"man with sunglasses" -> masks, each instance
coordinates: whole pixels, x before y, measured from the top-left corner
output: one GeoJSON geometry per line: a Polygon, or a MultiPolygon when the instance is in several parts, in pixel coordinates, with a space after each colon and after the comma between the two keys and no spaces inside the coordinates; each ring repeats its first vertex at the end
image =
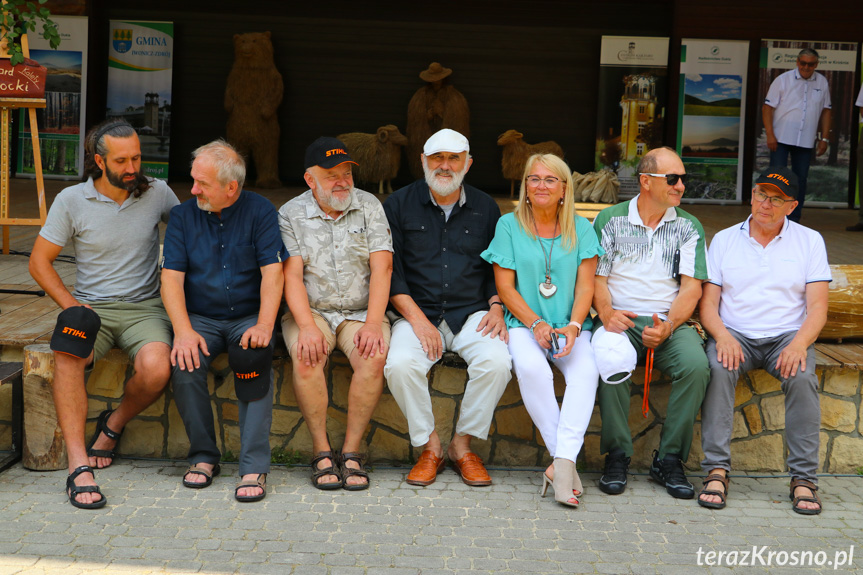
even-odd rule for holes
{"type": "Polygon", "coordinates": [[[788,218],[799,223],[806,194],[807,180],[813,147],[817,156],[823,155],[827,149],[831,132],[831,99],[826,78],[814,70],[818,67],[819,55],[814,49],[802,49],[797,58],[797,67],[778,76],[770,86],[762,110],[767,146],[770,153],[769,167],[786,167],[790,155],[791,169],[798,178],[797,206],[788,218]]]}
{"type": "Polygon", "coordinates": [[[593,339],[601,378],[598,393],[602,422],[600,451],[608,454],[599,486],[604,493],[619,494],[626,489],[628,465],[634,449],[629,425],[631,373],[636,357],[645,358],[652,349],[656,368],[671,377],[672,385],[667,412],[658,448],[653,455],[650,476],[665,487],[669,494],[677,498],[692,498],[695,490],[686,478],[682,465],[689,455],[694,424],[710,376],[702,339],[692,327],[686,325],[701,295],[701,282],[707,278],[704,231],[698,220],[678,207],[685,189],[685,169],[680,157],[669,147],[649,151],[638,164],[640,194],[631,200],[603,210],[596,218],[594,226],[605,252],[597,266],[594,302],[602,327],[595,329],[593,339]]]}
{"type": "Polygon", "coordinates": [[[761,367],[780,380],[785,399],[786,440],[788,445],[787,462],[792,480],[790,495],[794,512],[810,515],[821,513],[821,504],[816,492],[819,451],[820,406],[813,344],[826,322],[828,303],[828,283],[832,280],[823,239],[817,232],[789,221],[788,217],[796,207],[797,179],[794,173],[783,167],[769,169],[758,178],[752,196],[752,212],[747,221],[719,232],[714,237],[708,253],[708,281],[704,285],[699,317],[710,336],[707,347],[711,378],[702,410],[702,444],[705,455],[701,466],[708,474],[698,500],[701,506],[717,509],[725,508],[731,459],[730,449],[735,401],[735,388],[740,374],[761,367]]]}

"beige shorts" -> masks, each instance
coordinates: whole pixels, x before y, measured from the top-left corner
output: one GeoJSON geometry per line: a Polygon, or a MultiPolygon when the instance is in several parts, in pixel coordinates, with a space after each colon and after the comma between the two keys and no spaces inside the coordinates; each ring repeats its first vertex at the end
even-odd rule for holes
{"type": "Polygon", "coordinates": [[[144,345],[153,342],[162,342],[171,347],[173,339],[171,323],[160,297],[138,302],[119,302],[90,304],[101,320],[101,327],[96,339],[94,349],[94,362],[105,356],[112,347],[119,347],[127,353],[133,363],[136,355],[144,345]]]}
{"type": "MultiPolygon", "coordinates": [[[[325,318],[314,310],[311,310],[315,324],[323,334],[330,354],[337,346],[349,359],[355,347],[354,338],[358,331],[364,326],[365,322],[353,320],[346,320],[339,324],[334,335],[325,318]]],[[[295,350],[300,330],[291,313],[287,311],[282,318],[282,324],[283,336],[291,357],[295,360],[295,350]]],[[[389,345],[390,339],[390,325],[388,320],[385,316],[382,323],[383,340],[389,345]]]]}

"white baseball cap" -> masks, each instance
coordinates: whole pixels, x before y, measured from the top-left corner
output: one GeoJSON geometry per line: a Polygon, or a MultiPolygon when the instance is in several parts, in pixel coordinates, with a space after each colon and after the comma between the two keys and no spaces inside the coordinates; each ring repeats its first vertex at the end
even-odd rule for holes
{"type": "Polygon", "coordinates": [[[424,145],[423,151],[424,155],[429,156],[441,152],[451,152],[456,153],[469,152],[470,148],[467,138],[458,132],[448,128],[444,128],[435,133],[428,139],[424,145]]]}
{"type": "Polygon", "coordinates": [[[629,378],[636,367],[637,359],[637,352],[625,334],[605,331],[605,327],[601,327],[594,332],[592,343],[596,364],[603,381],[608,384],[618,384],[629,378]]]}

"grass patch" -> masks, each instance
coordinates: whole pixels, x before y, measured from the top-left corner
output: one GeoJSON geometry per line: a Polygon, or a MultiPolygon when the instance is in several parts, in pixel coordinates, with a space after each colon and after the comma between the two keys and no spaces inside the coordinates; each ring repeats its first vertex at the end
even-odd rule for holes
{"type": "Polygon", "coordinates": [[[303,459],[299,451],[291,449],[285,450],[286,449],[277,448],[272,451],[271,456],[271,462],[274,464],[286,465],[291,467],[303,461],[303,459]]]}

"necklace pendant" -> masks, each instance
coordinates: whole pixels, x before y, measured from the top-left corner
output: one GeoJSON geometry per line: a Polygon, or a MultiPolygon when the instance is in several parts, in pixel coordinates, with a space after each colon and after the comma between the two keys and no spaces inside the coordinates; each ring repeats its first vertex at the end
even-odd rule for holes
{"type": "Polygon", "coordinates": [[[557,290],[557,286],[551,283],[549,279],[546,282],[540,283],[538,288],[540,295],[546,298],[550,298],[555,294],[557,290]]]}

